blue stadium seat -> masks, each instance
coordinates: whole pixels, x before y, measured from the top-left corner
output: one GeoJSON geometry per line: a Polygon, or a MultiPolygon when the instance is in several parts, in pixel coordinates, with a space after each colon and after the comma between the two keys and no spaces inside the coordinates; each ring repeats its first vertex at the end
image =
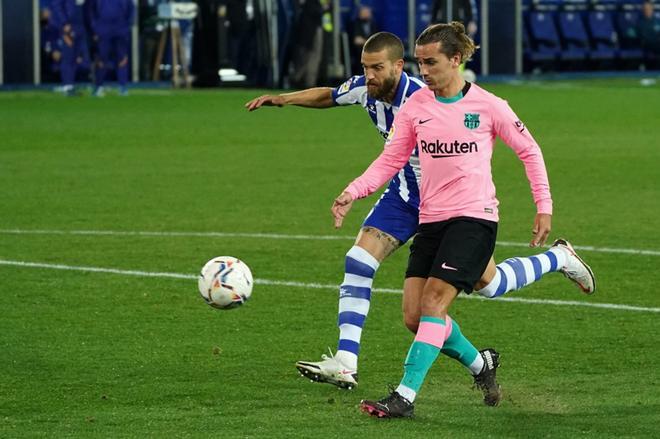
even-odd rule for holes
{"type": "Polygon", "coordinates": [[[640,14],[638,10],[632,8],[628,8],[618,12],[615,17],[615,22],[619,37],[620,51],[620,55],[622,59],[630,59],[634,60],[643,58],[643,53],[637,29],[637,24],[640,14]]]}
{"type": "Polygon", "coordinates": [[[588,12],[586,17],[589,30],[591,35],[593,46],[591,53],[592,59],[614,59],[618,51],[618,36],[614,28],[610,12],[606,10],[594,10],[588,12]]]}
{"type": "Polygon", "coordinates": [[[622,9],[631,9],[640,10],[644,0],[620,0],[617,2],[622,9]]]}
{"type": "Polygon", "coordinates": [[[558,13],[558,26],[564,45],[563,51],[560,56],[563,61],[585,60],[589,55],[589,40],[581,18],[579,13],[571,11],[562,11],[558,13]]]}
{"type": "Polygon", "coordinates": [[[529,30],[529,34],[523,33],[523,38],[529,36],[529,58],[533,63],[542,62],[555,61],[560,53],[561,47],[560,40],[557,32],[552,12],[535,11],[529,13],[527,20],[529,30]]]}
{"type": "Polygon", "coordinates": [[[619,5],[623,3],[623,1],[621,0],[594,0],[593,2],[595,7],[604,7],[605,9],[612,10],[616,9],[619,5]]]}
{"type": "Polygon", "coordinates": [[[589,7],[590,0],[563,0],[562,5],[562,10],[567,11],[586,11],[589,7]]]}
{"type": "Polygon", "coordinates": [[[562,4],[564,0],[533,0],[534,5],[536,10],[557,10],[562,4]]]}

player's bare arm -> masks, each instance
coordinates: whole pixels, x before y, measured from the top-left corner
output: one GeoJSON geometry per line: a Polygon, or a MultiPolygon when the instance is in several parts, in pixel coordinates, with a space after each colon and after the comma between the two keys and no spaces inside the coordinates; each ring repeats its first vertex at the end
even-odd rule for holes
{"type": "Polygon", "coordinates": [[[253,111],[263,106],[276,106],[281,107],[285,105],[293,105],[311,108],[328,108],[334,105],[332,97],[332,88],[328,87],[317,87],[294,92],[275,95],[263,95],[251,100],[244,105],[249,111],[253,111]]]}

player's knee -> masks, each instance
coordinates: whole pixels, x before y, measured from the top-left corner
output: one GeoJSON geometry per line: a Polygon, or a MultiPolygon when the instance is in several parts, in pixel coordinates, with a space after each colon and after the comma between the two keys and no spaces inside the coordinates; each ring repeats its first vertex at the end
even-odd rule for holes
{"type": "Polygon", "coordinates": [[[356,241],[356,245],[362,248],[368,252],[380,263],[397,249],[400,245],[399,241],[392,236],[376,228],[370,226],[366,226],[361,229],[356,241]]]}
{"type": "Polygon", "coordinates": [[[404,304],[403,311],[403,322],[407,329],[411,331],[412,333],[416,333],[419,325],[420,315],[421,310],[419,306],[412,306],[404,304]]]}
{"type": "Polygon", "coordinates": [[[404,323],[408,330],[412,332],[414,334],[416,334],[419,326],[419,316],[415,317],[407,315],[404,315],[404,323]]]}
{"type": "Polygon", "coordinates": [[[483,278],[476,282],[476,283],[474,286],[474,290],[476,291],[480,290],[484,288],[488,285],[488,281],[487,283],[483,278]]]}
{"type": "Polygon", "coordinates": [[[455,288],[451,285],[444,282],[427,282],[423,292],[421,301],[423,314],[427,314],[431,312],[439,312],[442,314],[446,314],[456,294],[455,288]]]}
{"type": "Polygon", "coordinates": [[[386,253],[383,243],[378,240],[369,230],[363,229],[360,233],[357,240],[355,245],[368,253],[375,259],[380,263],[384,260],[386,253]]]}

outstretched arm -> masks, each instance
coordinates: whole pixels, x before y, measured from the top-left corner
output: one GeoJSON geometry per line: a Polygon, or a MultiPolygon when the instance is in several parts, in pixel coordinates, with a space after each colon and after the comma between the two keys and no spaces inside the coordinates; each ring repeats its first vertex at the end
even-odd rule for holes
{"type": "Polygon", "coordinates": [[[332,88],[328,87],[317,87],[294,92],[276,95],[263,95],[251,100],[244,105],[249,111],[253,111],[263,106],[276,106],[281,107],[285,105],[293,105],[312,108],[326,108],[334,106],[332,95],[332,88]]]}

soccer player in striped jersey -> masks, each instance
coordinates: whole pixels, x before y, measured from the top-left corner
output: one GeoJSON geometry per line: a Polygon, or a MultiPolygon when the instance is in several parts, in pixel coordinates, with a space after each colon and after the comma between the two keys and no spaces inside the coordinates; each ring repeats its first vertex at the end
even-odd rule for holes
{"type": "MultiPolygon", "coordinates": [[[[448,315],[448,309],[460,291],[471,293],[491,262],[497,234],[498,210],[490,164],[496,136],[500,136],[514,151],[523,162],[537,208],[532,245],[544,245],[551,225],[552,202],[547,174],[541,150],[534,139],[505,101],[464,80],[458,68],[477,48],[460,23],[430,25],[417,39],[415,53],[423,77],[428,86],[414,94],[397,113],[383,152],[362,175],[353,181],[335,201],[332,208],[336,227],[340,226],[354,200],[373,193],[399,171],[417,150],[421,169],[419,228],[412,244],[404,288],[404,309],[406,321],[419,322],[415,336],[404,365],[404,375],[398,387],[381,400],[362,401],[360,409],[376,417],[408,417],[413,415],[413,403],[428,371],[440,353],[449,349],[457,358],[480,359],[476,349],[460,332],[458,325],[448,315]]],[[[531,258],[520,258],[508,264],[521,284],[527,281],[527,274],[541,277],[545,257],[550,266],[563,266],[569,258],[578,258],[567,241],[559,240],[547,253],[531,258]]],[[[481,369],[474,380],[484,392],[484,403],[496,406],[502,395],[495,378],[499,355],[487,348],[481,355],[481,369]]],[[[577,260],[585,271],[583,280],[593,292],[594,280],[589,267],[577,260]]]]}
{"type": "MultiPolygon", "coordinates": [[[[300,372],[315,381],[331,383],[343,388],[351,388],[357,385],[357,370],[362,330],[369,311],[372,282],[381,262],[415,234],[419,220],[419,188],[420,172],[418,155],[414,150],[409,159],[395,174],[387,189],[366,218],[353,246],[346,255],[344,280],[340,288],[338,320],[339,340],[336,355],[325,356],[321,362],[301,361],[295,363],[300,372]]],[[[264,106],[294,105],[315,108],[329,108],[339,105],[359,104],[363,107],[381,135],[386,138],[396,114],[407,99],[426,87],[421,81],[403,72],[403,44],[394,34],[380,32],[371,36],[364,45],[362,56],[364,75],[351,77],[337,88],[319,87],[278,95],[264,95],[249,101],[245,106],[250,112],[264,106]]],[[[478,293],[488,297],[494,297],[520,288],[539,279],[544,272],[563,270],[567,265],[566,251],[558,247],[532,258],[518,258],[506,261],[496,266],[492,259],[476,287],[478,293]]],[[[481,354],[474,357],[465,356],[456,358],[476,376],[480,373],[483,363],[481,354]]],[[[406,325],[414,333],[417,329],[420,317],[406,311],[406,325]]],[[[583,267],[575,263],[563,272],[571,273],[572,279],[584,278],[583,267]]],[[[404,309],[418,309],[418,304],[404,300],[404,309]]],[[[541,245],[540,238],[534,238],[533,245],[541,245]]],[[[445,353],[451,356],[455,352],[448,349],[445,353]]],[[[454,339],[461,333],[457,329],[454,339]]]]}

